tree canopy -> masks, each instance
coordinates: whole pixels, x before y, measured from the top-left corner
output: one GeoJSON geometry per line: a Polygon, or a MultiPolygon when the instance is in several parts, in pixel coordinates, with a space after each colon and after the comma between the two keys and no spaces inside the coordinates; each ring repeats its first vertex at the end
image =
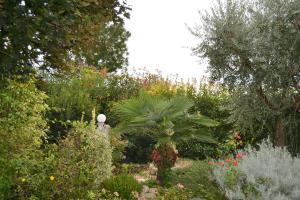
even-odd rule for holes
{"type": "MultiPolygon", "coordinates": [[[[283,146],[284,142],[284,122],[287,115],[291,112],[298,112],[300,104],[300,38],[300,2],[297,0],[245,0],[229,0],[223,1],[219,0],[215,6],[208,12],[202,14],[202,25],[192,31],[194,35],[202,39],[199,45],[193,49],[193,52],[200,57],[209,59],[209,69],[212,80],[219,81],[234,90],[239,92],[242,97],[256,98],[276,117],[276,131],[275,136],[277,145],[283,146]]],[[[245,100],[244,106],[248,106],[245,100]]]]}
{"type": "Polygon", "coordinates": [[[124,19],[129,17],[129,8],[126,3],[115,0],[53,0],[49,1],[45,0],[0,0],[0,73],[4,76],[14,74],[26,74],[37,68],[41,70],[46,70],[52,72],[59,72],[67,69],[70,64],[74,61],[80,61],[80,64],[92,64],[99,68],[106,68],[111,71],[119,68],[127,62],[126,56],[127,50],[125,43],[130,34],[124,28],[124,19]]]}

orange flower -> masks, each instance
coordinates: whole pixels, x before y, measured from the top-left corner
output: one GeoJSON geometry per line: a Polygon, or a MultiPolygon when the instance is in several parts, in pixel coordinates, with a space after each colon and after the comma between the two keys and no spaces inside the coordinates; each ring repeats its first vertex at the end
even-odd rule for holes
{"type": "Polygon", "coordinates": [[[225,162],[229,163],[233,160],[231,158],[226,158],[225,162]]]}

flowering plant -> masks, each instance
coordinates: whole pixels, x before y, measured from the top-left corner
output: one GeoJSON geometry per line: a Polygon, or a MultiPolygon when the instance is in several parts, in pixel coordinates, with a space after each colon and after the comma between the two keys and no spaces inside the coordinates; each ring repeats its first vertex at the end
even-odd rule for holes
{"type": "Polygon", "coordinates": [[[236,153],[245,147],[245,142],[243,137],[241,133],[237,131],[228,136],[229,137],[225,140],[225,144],[224,142],[221,147],[221,151],[223,156],[230,154],[238,154],[236,153]]]}
{"type": "Polygon", "coordinates": [[[242,158],[245,154],[241,152],[240,152],[235,155],[235,159],[234,157],[227,157],[223,160],[212,160],[208,161],[208,166],[209,164],[212,168],[214,173],[222,173],[224,176],[224,185],[227,185],[225,186],[230,187],[236,183],[241,175],[242,174],[238,169],[239,162],[243,159],[242,158]]]}
{"type": "Polygon", "coordinates": [[[300,158],[294,157],[284,148],[273,147],[271,142],[268,140],[259,145],[259,150],[248,148],[246,155],[240,153],[236,155],[236,162],[231,162],[232,164],[226,162],[220,166],[220,164],[215,164],[210,161],[210,163],[213,167],[213,173],[217,182],[225,192],[226,196],[231,200],[235,199],[248,200],[268,200],[273,199],[277,200],[284,199],[296,200],[300,199],[300,177],[299,173],[300,169],[300,158]]]}

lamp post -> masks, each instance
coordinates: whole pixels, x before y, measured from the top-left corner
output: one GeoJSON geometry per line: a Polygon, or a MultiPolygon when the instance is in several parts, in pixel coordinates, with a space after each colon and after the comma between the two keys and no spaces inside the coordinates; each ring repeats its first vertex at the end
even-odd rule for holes
{"type": "Polygon", "coordinates": [[[106,117],[104,114],[99,114],[97,117],[98,126],[97,128],[97,132],[98,132],[104,136],[106,138],[108,138],[109,134],[109,132],[110,126],[106,124],[105,125],[106,117]]]}

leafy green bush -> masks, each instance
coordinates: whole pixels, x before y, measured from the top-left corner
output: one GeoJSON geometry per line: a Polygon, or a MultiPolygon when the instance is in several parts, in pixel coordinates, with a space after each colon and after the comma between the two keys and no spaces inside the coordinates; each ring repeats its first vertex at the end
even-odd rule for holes
{"type": "MultiPolygon", "coordinates": [[[[81,119],[83,113],[88,114],[95,108],[97,113],[104,113],[107,117],[107,123],[113,127],[118,123],[118,119],[112,111],[112,109],[114,102],[131,97],[138,93],[141,85],[137,79],[130,77],[126,71],[124,71],[120,74],[116,74],[112,73],[103,75],[97,70],[93,68],[87,68],[81,67],[79,71],[66,77],[49,79],[46,89],[45,89],[49,97],[48,102],[50,109],[47,115],[50,123],[51,133],[53,140],[57,139],[61,136],[65,136],[70,127],[65,123],[69,120],[72,121],[81,119]]],[[[90,121],[92,116],[86,115],[84,119],[86,121],[90,121]]]]}
{"type": "Polygon", "coordinates": [[[33,187],[39,183],[40,179],[38,175],[38,169],[42,167],[42,163],[43,157],[41,148],[42,140],[45,136],[46,122],[43,118],[43,113],[47,107],[44,102],[46,95],[36,89],[35,84],[33,80],[23,83],[16,81],[9,80],[5,86],[2,85],[0,91],[0,167],[0,199],[11,199],[15,198],[26,199],[31,196],[26,192],[21,197],[22,187],[29,179],[33,182],[33,187]]]}
{"type": "Polygon", "coordinates": [[[127,200],[131,200],[136,198],[133,195],[134,192],[140,192],[142,189],[142,187],[140,183],[131,175],[125,173],[121,173],[121,174],[106,180],[103,183],[104,188],[112,192],[117,192],[120,196],[121,197],[127,200]]]}
{"type": "Polygon", "coordinates": [[[73,128],[65,139],[60,141],[57,145],[53,145],[52,152],[56,159],[54,164],[55,166],[52,175],[56,178],[53,182],[53,189],[56,197],[62,199],[86,199],[89,192],[98,191],[102,182],[111,175],[112,165],[112,158],[111,156],[112,150],[108,140],[104,138],[101,134],[97,134],[93,125],[88,125],[87,123],[79,122],[74,122],[73,128]]]}
{"type": "MultiPolygon", "coordinates": [[[[80,68],[78,72],[62,78],[51,78],[47,83],[46,91],[49,96],[48,103],[50,108],[47,114],[48,121],[50,129],[48,133],[48,141],[52,143],[57,142],[67,136],[69,131],[72,127],[71,121],[81,120],[83,113],[84,115],[84,121],[91,121],[91,116],[87,114],[89,113],[95,108],[96,113],[104,113],[107,117],[106,123],[113,127],[117,124],[119,119],[112,110],[114,103],[120,100],[129,98],[137,94],[141,86],[141,85],[137,79],[132,77],[125,71],[120,74],[101,74],[98,70],[91,68],[80,68]]],[[[113,148],[113,159],[114,163],[120,162],[123,158],[123,152],[126,144],[119,135],[111,135],[111,144],[113,148]]]]}
{"type": "Polygon", "coordinates": [[[148,135],[135,135],[131,133],[128,134],[124,134],[124,138],[128,139],[128,144],[125,149],[124,154],[126,156],[125,160],[126,162],[143,163],[147,163],[151,161],[149,156],[154,148],[154,146],[156,142],[153,137],[152,137],[148,135]]]}
{"type": "Polygon", "coordinates": [[[214,158],[218,156],[218,153],[216,149],[216,145],[212,144],[207,144],[197,140],[197,138],[193,138],[195,139],[182,140],[178,142],[177,141],[176,147],[178,151],[180,157],[184,157],[186,158],[203,160],[209,158],[214,158]]]}

